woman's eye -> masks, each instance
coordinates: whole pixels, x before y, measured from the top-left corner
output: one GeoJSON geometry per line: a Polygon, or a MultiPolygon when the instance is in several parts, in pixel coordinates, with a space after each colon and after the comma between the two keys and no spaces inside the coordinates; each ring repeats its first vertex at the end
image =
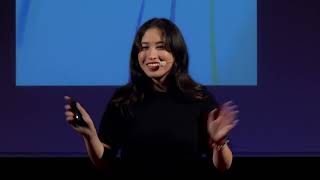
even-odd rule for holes
{"type": "Polygon", "coordinates": [[[165,48],[165,46],[157,46],[157,49],[164,50],[165,48]]]}
{"type": "Polygon", "coordinates": [[[148,48],[148,46],[145,46],[141,47],[141,50],[147,50],[148,48]]]}

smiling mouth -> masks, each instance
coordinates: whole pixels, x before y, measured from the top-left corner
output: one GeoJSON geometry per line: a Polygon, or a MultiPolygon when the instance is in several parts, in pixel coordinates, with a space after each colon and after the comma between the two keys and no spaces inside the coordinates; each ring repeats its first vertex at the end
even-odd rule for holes
{"type": "Polygon", "coordinates": [[[158,62],[154,62],[150,63],[145,64],[149,67],[155,67],[160,66],[160,63],[158,62]]]}
{"type": "Polygon", "coordinates": [[[147,63],[146,65],[150,71],[155,71],[159,70],[160,66],[160,63],[158,62],[153,62],[151,63],[147,63]]]}

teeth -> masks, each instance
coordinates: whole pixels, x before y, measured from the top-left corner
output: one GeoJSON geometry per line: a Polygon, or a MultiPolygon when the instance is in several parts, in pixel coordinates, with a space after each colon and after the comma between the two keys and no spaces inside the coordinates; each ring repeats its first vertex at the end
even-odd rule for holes
{"type": "Polygon", "coordinates": [[[159,63],[151,63],[147,64],[147,66],[154,67],[159,66],[159,63]]]}

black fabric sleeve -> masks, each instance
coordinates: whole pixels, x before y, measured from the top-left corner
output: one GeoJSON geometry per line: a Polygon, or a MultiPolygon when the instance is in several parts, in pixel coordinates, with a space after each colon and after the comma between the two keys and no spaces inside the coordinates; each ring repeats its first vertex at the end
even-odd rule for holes
{"type": "Polygon", "coordinates": [[[109,155],[105,156],[104,153],[104,157],[110,157],[112,155],[116,155],[120,147],[122,141],[123,135],[123,124],[124,120],[120,110],[119,108],[115,106],[115,104],[110,101],[107,105],[102,117],[99,127],[98,134],[100,140],[111,147],[111,150],[107,151],[108,152],[104,151],[109,155]]]}
{"type": "Polygon", "coordinates": [[[219,109],[219,104],[216,99],[214,95],[205,88],[205,90],[204,92],[207,97],[202,101],[200,105],[201,110],[201,114],[200,129],[201,134],[200,137],[200,142],[203,155],[208,158],[211,159],[212,157],[212,150],[210,146],[210,137],[208,133],[207,126],[207,122],[209,113],[213,110],[215,109],[219,109]]]}

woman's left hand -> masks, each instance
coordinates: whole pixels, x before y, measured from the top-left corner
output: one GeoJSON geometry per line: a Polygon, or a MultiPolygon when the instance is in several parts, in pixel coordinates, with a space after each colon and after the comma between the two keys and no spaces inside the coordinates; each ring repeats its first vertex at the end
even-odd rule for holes
{"type": "Polygon", "coordinates": [[[207,123],[208,131],[209,135],[210,133],[211,140],[215,143],[217,143],[225,141],[228,134],[231,130],[235,127],[239,120],[236,120],[238,112],[236,104],[235,106],[232,101],[227,101],[229,102],[224,103],[221,108],[218,116],[216,118],[217,109],[212,110],[209,114],[207,123]]]}

